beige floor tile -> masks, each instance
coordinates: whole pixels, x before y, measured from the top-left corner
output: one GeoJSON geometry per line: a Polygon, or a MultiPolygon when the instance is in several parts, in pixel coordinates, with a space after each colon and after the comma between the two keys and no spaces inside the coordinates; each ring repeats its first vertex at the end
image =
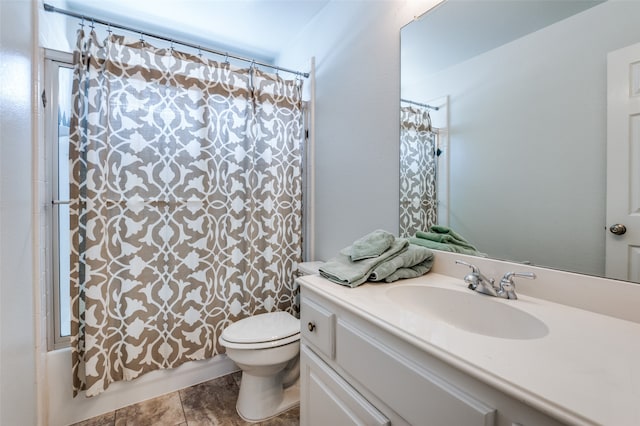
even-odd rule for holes
{"type": "Polygon", "coordinates": [[[179,391],[182,401],[186,420],[189,426],[237,425],[241,425],[245,424],[237,414],[235,408],[235,404],[238,392],[238,386],[233,375],[228,375],[179,391]]]}
{"type": "Polygon", "coordinates": [[[156,398],[126,407],[116,411],[115,420],[115,426],[176,426],[186,421],[178,392],[174,392],[156,398]]]}
{"type": "Polygon", "coordinates": [[[89,419],[78,423],[73,424],[72,426],[114,426],[115,422],[115,411],[113,411],[99,416],[97,416],[89,419]]]}

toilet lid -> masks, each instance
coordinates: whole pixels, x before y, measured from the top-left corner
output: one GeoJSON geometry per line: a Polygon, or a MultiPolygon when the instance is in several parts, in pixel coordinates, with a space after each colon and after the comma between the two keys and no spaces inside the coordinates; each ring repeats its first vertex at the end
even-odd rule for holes
{"type": "Polygon", "coordinates": [[[269,342],[286,338],[299,333],[300,331],[300,323],[298,319],[286,312],[272,312],[270,313],[260,314],[245,318],[234,323],[227,327],[222,333],[221,338],[229,342],[238,343],[252,343],[269,342]]]}

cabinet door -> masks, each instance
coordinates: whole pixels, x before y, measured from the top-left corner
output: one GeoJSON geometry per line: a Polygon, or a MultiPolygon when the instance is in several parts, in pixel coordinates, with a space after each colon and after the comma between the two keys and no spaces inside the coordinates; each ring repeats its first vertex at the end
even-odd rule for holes
{"type": "Polygon", "coordinates": [[[351,425],[390,425],[390,421],[356,391],[307,347],[304,343],[301,347],[301,395],[300,422],[302,426],[351,425]]]}

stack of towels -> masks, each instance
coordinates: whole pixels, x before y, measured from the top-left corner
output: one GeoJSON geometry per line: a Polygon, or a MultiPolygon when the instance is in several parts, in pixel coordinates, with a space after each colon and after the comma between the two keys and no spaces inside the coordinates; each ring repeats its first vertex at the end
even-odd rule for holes
{"type": "Polygon", "coordinates": [[[486,254],[480,252],[459,234],[446,226],[434,225],[426,232],[420,231],[416,232],[415,237],[409,239],[410,243],[433,249],[457,253],[480,256],[486,257],[486,254]]]}
{"type": "Polygon", "coordinates": [[[401,279],[418,277],[427,273],[432,268],[434,256],[432,251],[425,247],[408,243],[408,239],[398,238],[385,230],[377,230],[361,238],[348,247],[341,250],[337,256],[322,265],[319,270],[320,275],[334,282],[353,288],[367,281],[378,281],[391,282],[401,279]]]}

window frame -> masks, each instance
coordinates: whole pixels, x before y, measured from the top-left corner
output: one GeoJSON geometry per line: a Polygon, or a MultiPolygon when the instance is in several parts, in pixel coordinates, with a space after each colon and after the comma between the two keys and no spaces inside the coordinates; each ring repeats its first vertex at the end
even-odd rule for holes
{"type": "Polygon", "coordinates": [[[59,95],[59,68],[73,69],[73,53],[44,49],[44,86],[43,101],[45,103],[44,114],[45,168],[46,170],[45,211],[49,212],[47,219],[47,265],[46,276],[48,301],[47,302],[47,342],[48,350],[53,350],[70,347],[70,336],[61,336],[61,315],[60,272],[60,255],[58,242],[62,231],[58,228],[60,207],[58,194],[59,180],[58,119],[59,107],[58,103],[59,95]]]}

